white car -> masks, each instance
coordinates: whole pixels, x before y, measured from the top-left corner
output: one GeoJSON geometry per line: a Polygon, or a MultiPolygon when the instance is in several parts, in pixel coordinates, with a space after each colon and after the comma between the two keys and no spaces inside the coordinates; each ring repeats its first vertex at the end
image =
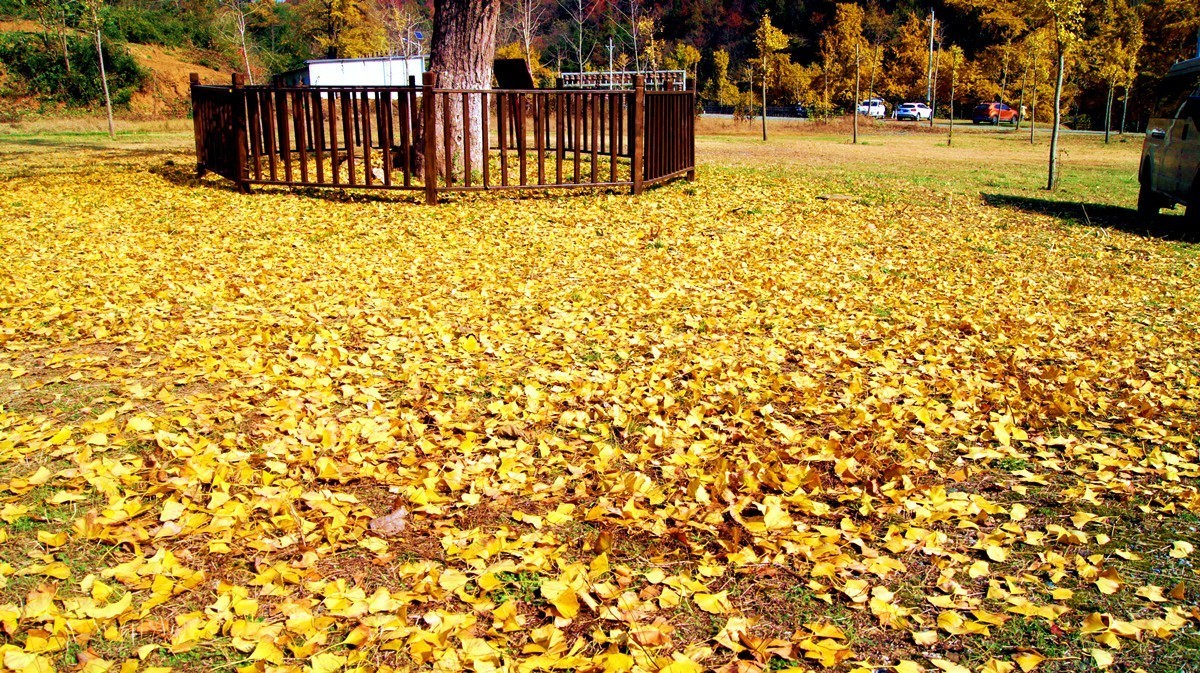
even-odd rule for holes
{"type": "Polygon", "coordinates": [[[886,104],[884,100],[873,98],[861,102],[857,108],[858,114],[878,119],[883,119],[886,115],[886,104]]]}
{"type": "Polygon", "coordinates": [[[895,109],[893,116],[896,120],[905,120],[918,121],[931,119],[932,111],[925,103],[915,103],[911,102],[902,104],[895,109]]]}

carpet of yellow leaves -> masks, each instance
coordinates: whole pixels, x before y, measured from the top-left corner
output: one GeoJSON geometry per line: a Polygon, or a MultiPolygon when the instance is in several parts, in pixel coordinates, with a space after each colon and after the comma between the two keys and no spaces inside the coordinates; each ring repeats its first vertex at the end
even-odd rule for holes
{"type": "Polygon", "coordinates": [[[647,194],[455,199],[435,209],[387,197],[270,191],[243,197],[217,179],[189,179],[186,152],[35,152],[2,162],[0,335],[0,664],[10,671],[245,671],[431,670],[750,671],[801,669],[1010,672],[1154,666],[1167,642],[1196,636],[1197,448],[1200,360],[1196,248],[1084,227],[914,187],[881,206],[817,198],[823,185],[779,171],[709,164],[696,184],[676,184],[647,194]],[[396,510],[404,526],[373,531],[371,522],[396,510]]]}

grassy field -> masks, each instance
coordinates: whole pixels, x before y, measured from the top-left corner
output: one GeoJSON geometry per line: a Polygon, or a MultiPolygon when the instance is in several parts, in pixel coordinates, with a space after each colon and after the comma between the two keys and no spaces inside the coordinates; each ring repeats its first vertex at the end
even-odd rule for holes
{"type": "Polygon", "coordinates": [[[127,125],[114,143],[81,122],[2,130],[0,135],[0,634],[0,664],[12,671],[116,671],[559,670],[680,672],[705,670],[980,671],[1200,670],[1199,558],[1200,247],[1173,215],[1145,222],[1133,211],[1140,140],[1067,135],[1059,190],[1043,191],[1046,140],[990,129],[956,129],[954,140],[913,127],[870,128],[856,147],[840,126],[777,126],[765,145],[748,126],[702,121],[698,178],[632,196],[610,193],[520,197],[454,195],[432,209],[407,196],[263,189],[242,196],[219,178],[194,179],[186,124],[127,125]],[[394,512],[403,530],[380,530],[380,517],[394,512]]]}

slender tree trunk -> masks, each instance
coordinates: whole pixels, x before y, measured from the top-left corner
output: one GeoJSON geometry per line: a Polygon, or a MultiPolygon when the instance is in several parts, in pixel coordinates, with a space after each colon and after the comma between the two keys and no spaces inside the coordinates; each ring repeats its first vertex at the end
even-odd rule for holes
{"type": "Polygon", "coordinates": [[[243,9],[239,6],[236,10],[238,13],[237,17],[241,49],[246,74],[250,84],[254,85],[255,83],[248,57],[248,50],[246,38],[247,28],[246,18],[243,9]]]}
{"type": "Polygon", "coordinates": [[[103,89],[105,100],[108,127],[110,138],[115,140],[115,133],[111,101],[103,55],[102,44],[101,31],[99,27],[96,28],[96,42],[103,89]]]}
{"type": "Polygon", "coordinates": [[[859,103],[860,93],[860,45],[856,40],[855,59],[855,93],[852,112],[853,118],[853,144],[857,144],[858,138],[858,119],[859,115],[857,107],[859,103]]]}
{"type": "Polygon", "coordinates": [[[955,87],[956,83],[957,59],[955,55],[957,52],[952,52],[952,64],[950,88],[950,97],[949,101],[950,107],[948,140],[948,147],[952,146],[953,137],[954,121],[955,87]]]}
{"type": "Polygon", "coordinates": [[[761,96],[762,110],[762,130],[763,142],[767,141],[767,118],[766,103],[767,81],[767,70],[764,56],[764,69],[762,79],[762,92],[761,96]]]}
{"type": "Polygon", "coordinates": [[[58,26],[58,32],[59,40],[63,53],[65,68],[67,73],[71,73],[71,65],[69,53],[69,48],[67,36],[66,16],[64,11],[62,19],[58,26]]]}
{"type": "MultiPolygon", "coordinates": [[[[438,75],[438,87],[444,89],[490,90],[495,49],[495,39],[500,7],[500,0],[434,0],[434,22],[430,61],[430,70],[438,75]]],[[[481,166],[485,156],[483,140],[477,132],[471,134],[471,147],[463,148],[464,112],[460,97],[450,96],[450,150],[456,166],[461,166],[464,152],[471,152],[472,166],[481,166]]],[[[483,111],[478,97],[471,96],[464,120],[474,129],[480,129],[483,111]]],[[[435,116],[438,121],[434,129],[422,129],[425,133],[434,132],[439,142],[439,152],[447,150],[441,145],[443,112],[440,108],[435,116]]],[[[444,166],[443,160],[438,160],[439,168],[444,166]]],[[[435,101],[423,101],[426,106],[435,101]]]]}
{"type": "Polygon", "coordinates": [[[1036,114],[1037,96],[1038,92],[1037,87],[1037,70],[1036,59],[1040,57],[1040,49],[1035,52],[1035,64],[1033,68],[1031,87],[1031,99],[1030,134],[1030,144],[1035,144],[1036,114]]]}
{"type": "Polygon", "coordinates": [[[1019,131],[1023,118],[1024,105],[1028,78],[1029,66],[1027,62],[1022,75],[1021,91],[1019,97],[1018,112],[1015,130],[1019,131]]]}
{"type": "Polygon", "coordinates": [[[1061,114],[1061,96],[1063,87],[1065,64],[1065,56],[1063,48],[1060,44],[1057,51],[1057,67],[1053,115],[1053,123],[1051,134],[1047,190],[1054,190],[1057,184],[1058,174],[1058,141],[1060,132],[1061,114]]]}
{"type": "Polygon", "coordinates": [[[831,114],[832,105],[829,90],[829,71],[831,67],[832,55],[827,51],[823,51],[822,56],[822,74],[824,94],[823,95],[823,100],[825,108],[825,114],[831,114]]]}
{"type": "Polygon", "coordinates": [[[1119,131],[1119,135],[1124,135],[1126,127],[1127,109],[1130,88],[1127,83],[1124,87],[1122,102],[1121,122],[1119,131]]]}
{"type": "Polygon", "coordinates": [[[580,74],[584,72],[584,67],[582,53],[583,29],[582,22],[577,25],[577,41],[576,45],[577,59],[577,70],[580,74]]]}
{"type": "Polygon", "coordinates": [[[244,64],[249,82],[253,86],[255,83],[254,78],[248,57],[248,51],[245,42],[245,38],[243,33],[242,42],[242,52],[244,64]]]}
{"type": "Polygon", "coordinates": [[[1108,144],[1110,140],[1112,109],[1115,86],[1115,80],[1110,80],[1106,99],[1105,120],[1105,143],[1108,144]]]}

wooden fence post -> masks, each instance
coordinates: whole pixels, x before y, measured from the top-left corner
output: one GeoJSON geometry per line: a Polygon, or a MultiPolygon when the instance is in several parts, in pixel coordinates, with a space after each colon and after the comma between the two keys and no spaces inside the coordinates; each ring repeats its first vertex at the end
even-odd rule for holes
{"type": "Polygon", "coordinates": [[[236,169],[238,189],[243,193],[249,193],[247,151],[247,128],[246,93],[244,89],[244,75],[240,73],[233,73],[231,92],[233,96],[233,119],[236,154],[236,169]]]}
{"type": "Polygon", "coordinates": [[[645,95],[645,80],[644,75],[639,74],[634,76],[634,95],[633,146],[631,155],[632,191],[633,195],[639,195],[643,192],[644,172],[644,131],[645,95]]]}
{"type": "Polygon", "coordinates": [[[424,139],[424,174],[426,201],[428,205],[436,205],[438,200],[437,193],[437,168],[436,107],[434,89],[437,83],[437,73],[426,71],[423,75],[422,86],[423,131],[424,139]]]}
{"type": "Polygon", "coordinates": [[[189,73],[190,93],[195,141],[196,151],[196,172],[197,178],[203,178],[207,172],[204,160],[204,131],[202,127],[202,115],[197,106],[197,100],[195,88],[200,85],[200,77],[198,73],[189,73]]]}
{"type": "Polygon", "coordinates": [[[696,84],[694,77],[689,88],[685,87],[687,89],[686,118],[687,139],[688,144],[687,153],[689,169],[686,175],[686,180],[694,183],[696,174],[695,147],[696,92],[695,88],[696,84]]]}

